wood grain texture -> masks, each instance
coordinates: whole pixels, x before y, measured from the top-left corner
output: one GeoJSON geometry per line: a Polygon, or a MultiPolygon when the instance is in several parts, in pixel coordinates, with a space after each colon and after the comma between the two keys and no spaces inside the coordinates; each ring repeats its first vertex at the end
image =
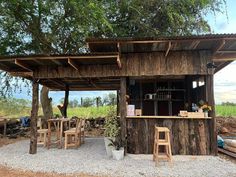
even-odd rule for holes
{"type": "Polygon", "coordinates": [[[210,55],[209,51],[176,51],[168,54],[166,58],[164,52],[140,53],[134,53],[122,54],[120,60],[122,67],[121,69],[116,65],[81,65],[79,70],[75,70],[72,66],[43,66],[36,69],[35,68],[34,77],[39,78],[62,78],[67,77],[67,78],[90,77],[111,77],[134,76],[147,76],[170,75],[185,75],[198,74],[202,75],[206,74],[206,64],[210,59],[210,55]]]}
{"type": "Polygon", "coordinates": [[[32,97],[32,107],[31,114],[30,131],[30,145],[29,154],[36,154],[37,152],[37,119],[38,115],[39,99],[39,84],[38,84],[35,79],[33,82],[32,97]]]}
{"type": "Polygon", "coordinates": [[[124,77],[122,77],[120,81],[120,118],[121,134],[121,139],[123,144],[125,148],[125,152],[127,152],[127,143],[126,139],[127,135],[126,129],[127,131],[126,124],[126,119],[125,119],[127,111],[126,104],[126,78],[124,77]]]}
{"type": "Polygon", "coordinates": [[[170,138],[172,151],[173,155],[179,154],[186,155],[209,155],[210,151],[211,141],[209,131],[209,122],[212,120],[204,120],[182,119],[181,120],[175,119],[126,119],[127,123],[127,129],[128,137],[127,141],[128,149],[127,147],[128,153],[137,154],[153,154],[154,133],[154,129],[155,125],[162,127],[168,127],[170,130],[170,138]]]}

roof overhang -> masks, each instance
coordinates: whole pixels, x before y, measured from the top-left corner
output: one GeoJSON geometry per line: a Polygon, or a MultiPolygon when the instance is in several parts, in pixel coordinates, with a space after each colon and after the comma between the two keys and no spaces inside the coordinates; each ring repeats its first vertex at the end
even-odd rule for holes
{"type": "MultiPolygon", "coordinates": [[[[151,38],[121,38],[107,39],[91,38],[86,40],[91,53],[72,55],[38,55],[16,56],[4,56],[0,57],[0,69],[8,72],[14,76],[20,76],[29,79],[33,79],[33,73],[36,68],[47,66],[56,67],[70,67],[79,72],[81,65],[113,65],[119,68],[122,68],[120,58],[121,54],[130,53],[164,52],[166,58],[169,54],[169,53],[177,51],[197,51],[204,50],[211,51],[212,55],[212,59],[218,67],[215,72],[217,72],[229,64],[236,59],[236,34],[218,34],[214,35],[209,35],[167,37],[151,38]]],[[[119,78],[80,78],[76,79],[66,78],[39,79],[39,83],[45,85],[54,90],[64,90],[67,85],[70,85],[70,90],[115,90],[119,88],[119,78]]]]}

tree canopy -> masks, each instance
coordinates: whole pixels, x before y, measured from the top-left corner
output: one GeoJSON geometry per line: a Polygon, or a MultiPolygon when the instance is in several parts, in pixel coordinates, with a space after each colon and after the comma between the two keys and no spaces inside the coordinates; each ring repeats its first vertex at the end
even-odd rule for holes
{"type": "MultiPolygon", "coordinates": [[[[37,54],[74,54],[86,51],[84,41],[86,37],[129,37],[160,36],[180,35],[206,33],[211,31],[209,26],[204,16],[208,13],[223,13],[226,6],[225,0],[146,0],[102,0],[98,1],[90,0],[35,0],[30,1],[24,0],[0,0],[0,55],[37,54]]],[[[5,76],[9,82],[11,79],[9,76],[5,76]]],[[[2,84],[0,91],[4,89],[2,84]]],[[[1,91],[1,94],[6,93],[1,91]]]]}

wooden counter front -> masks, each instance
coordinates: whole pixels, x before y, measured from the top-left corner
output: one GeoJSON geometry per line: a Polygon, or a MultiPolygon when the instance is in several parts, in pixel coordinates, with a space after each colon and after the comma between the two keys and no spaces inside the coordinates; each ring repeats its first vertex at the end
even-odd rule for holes
{"type": "Polygon", "coordinates": [[[211,149],[210,129],[211,117],[205,118],[195,118],[172,116],[126,116],[127,128],[127,149],[128,153],[137,154],[153,154],[154,133],[154,129],[155,125],[162,127],[168,127],[170,130],[170,134],[172,153],[173,155],[177,154],[188,155],[206,155],[210,154],[211,149]]]}

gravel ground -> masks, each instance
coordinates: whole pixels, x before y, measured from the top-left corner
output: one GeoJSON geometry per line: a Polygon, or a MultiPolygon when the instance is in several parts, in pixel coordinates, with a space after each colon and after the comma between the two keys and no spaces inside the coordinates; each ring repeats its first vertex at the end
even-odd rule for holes
{"type": "Polygon", "coordinates": [[[183,177],[227,177],[236,177],[236,164],[218,157],[208,156],[182,156],[178,155],[173,157],[173,164],[171,165],[167,163],[160,163],[157,168],[152,160],[152,155],[127,155],[123,161],[116,161],[106,157],[103,138],[87,138],[82,146],[77,149],[70,149],[66,150],[62,149],[52,148],[48,150],[42,147],[38,147],[38,153],[35,155],[28,154],[29,146],[29,141],[21,141],[0,148],[0,164],[3,165],[14,168],[18,168],[38,172],[53,172],[67,174],[72,174],[85,173],[94,175],[123,176],[131,177],[146,176],[176,177],[180,176],[183,177]]]}

